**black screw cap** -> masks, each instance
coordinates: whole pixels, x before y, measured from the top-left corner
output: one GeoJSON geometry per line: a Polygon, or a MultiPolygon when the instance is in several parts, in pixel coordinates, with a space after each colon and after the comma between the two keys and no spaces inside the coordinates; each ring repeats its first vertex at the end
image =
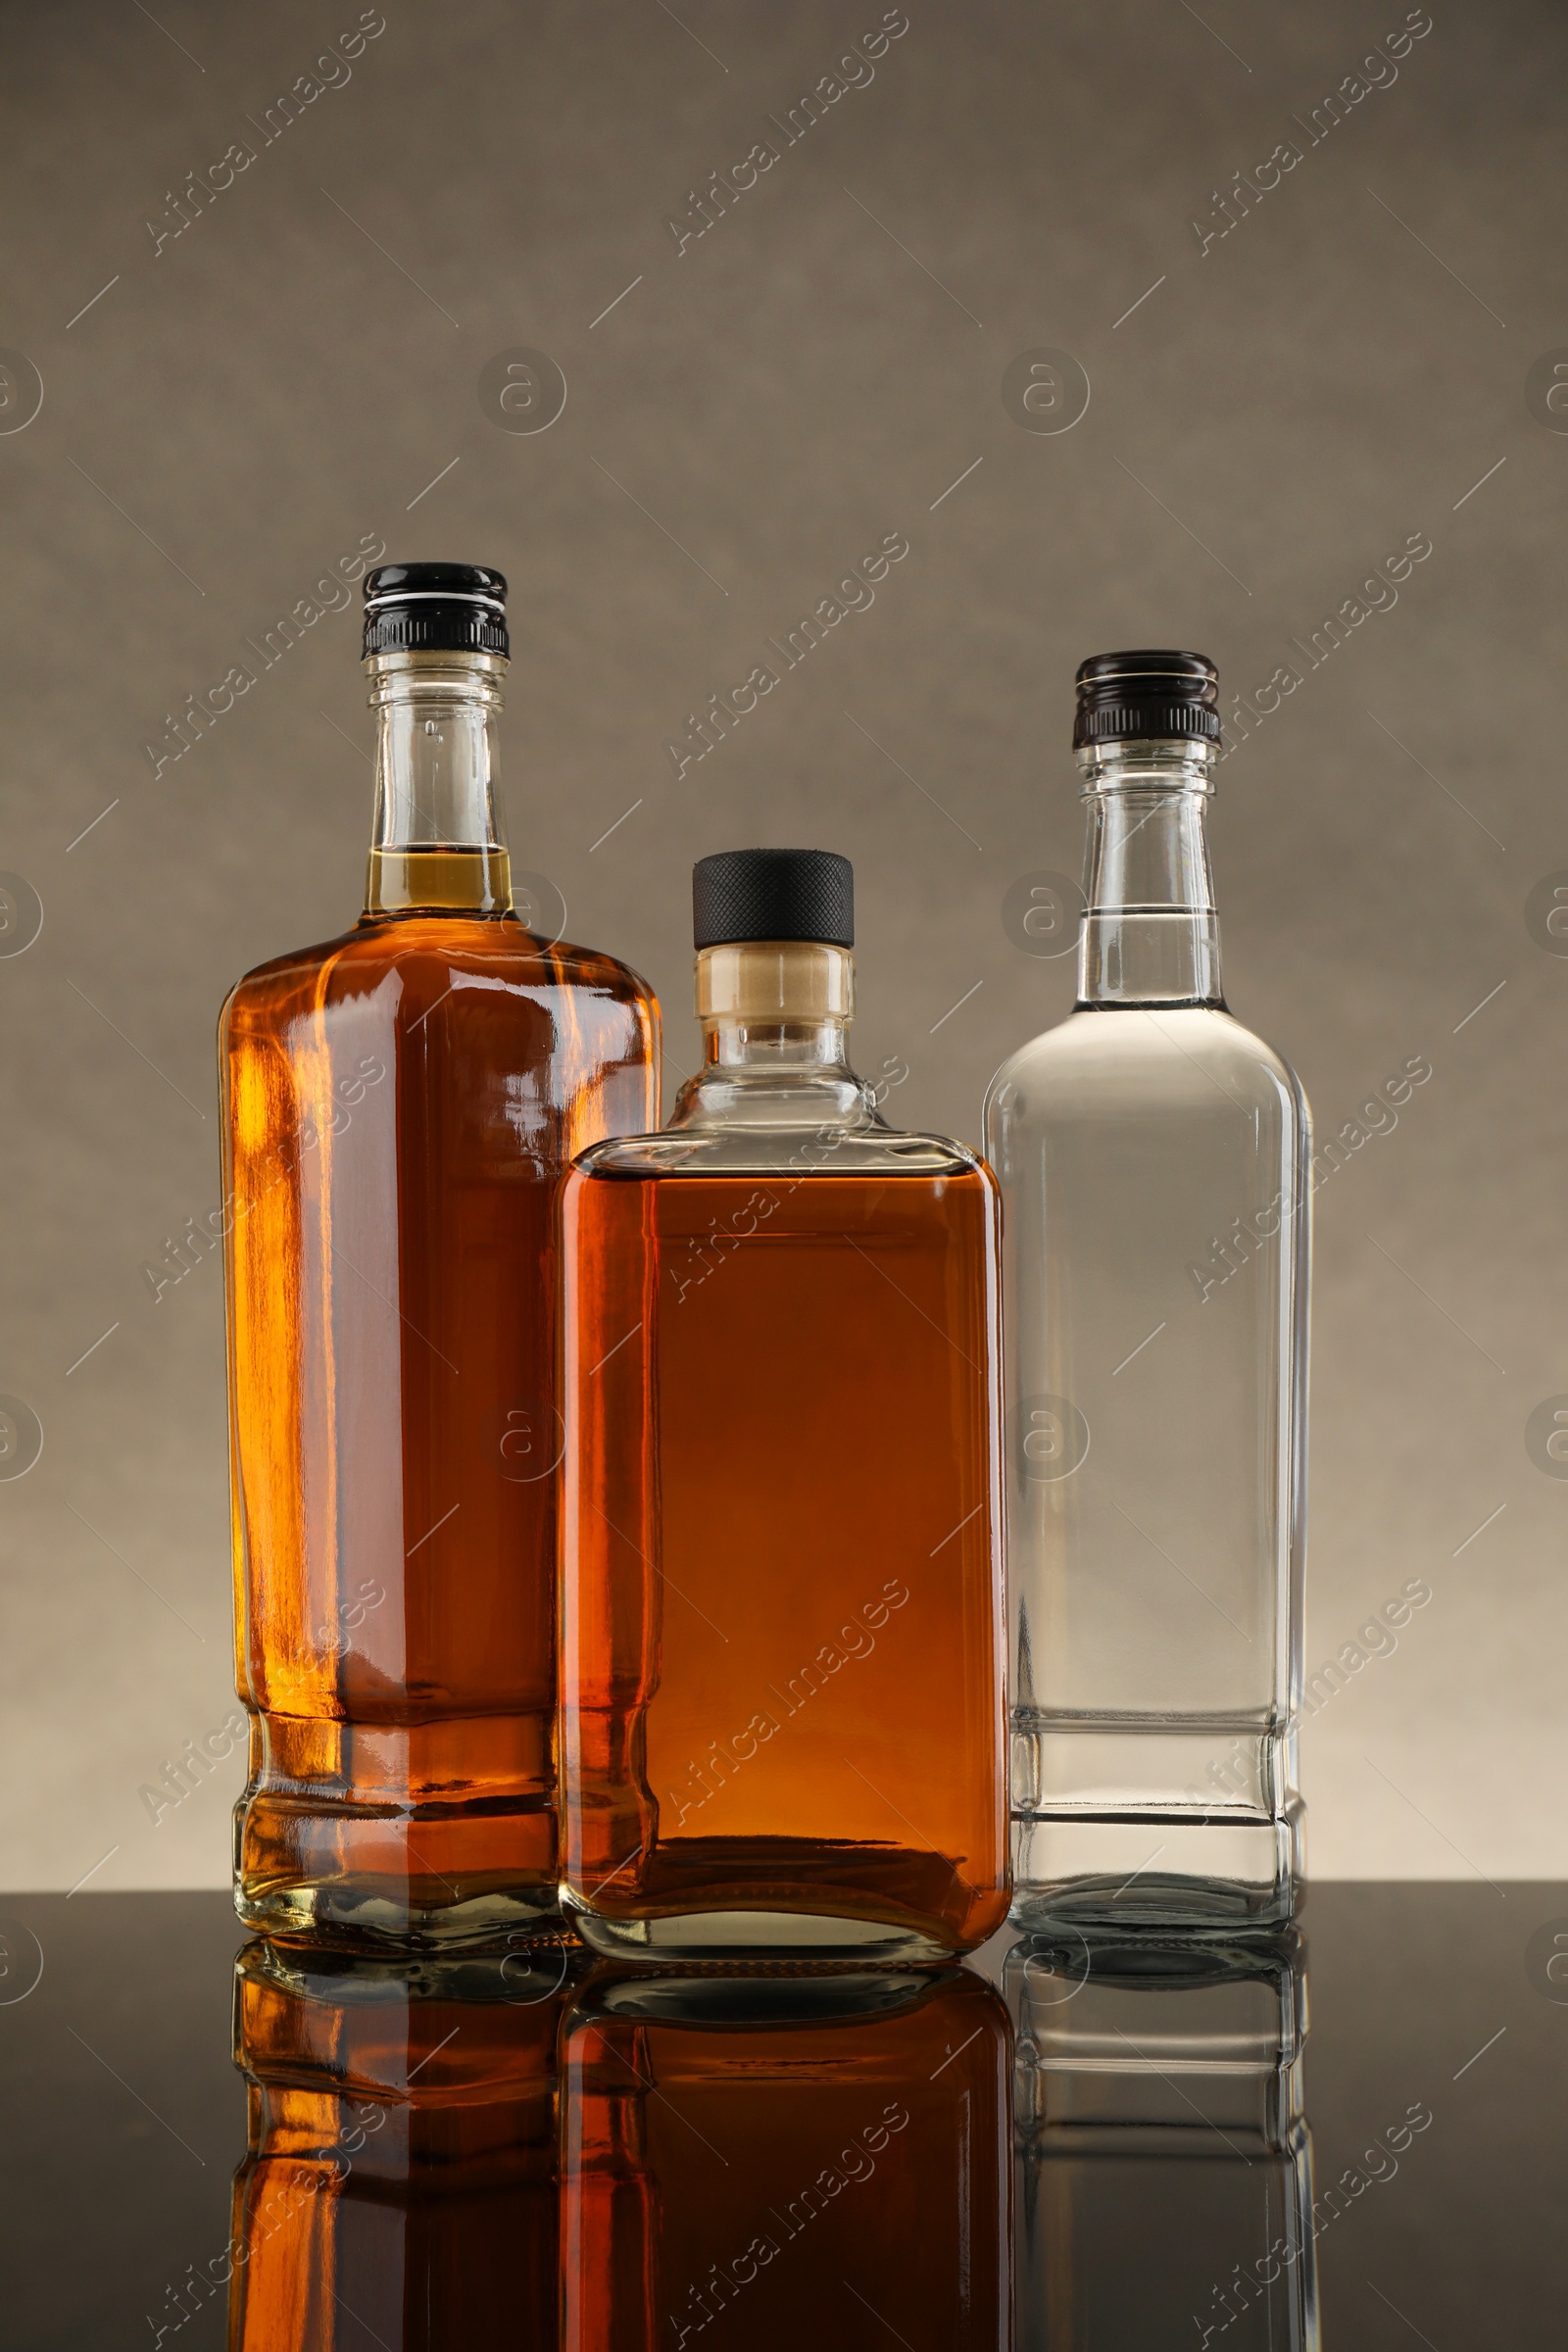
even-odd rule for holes
{"type": "Polygon", "coordinates": [[[854,880],[852,862],[837,854],[815,850],[752,849],[711,855],[698,861],[693,870],[694,938],[697,949],[754,941],[797,941],[854,947],[854,880]]]}
{"type": "Polygon", "coordinates": [[[483,652],[509,657],[510,647],[506,616],[507,580],[500,571],[481,565],[432,562],[383,564],[366,574],[364,652],[483,652]]]}
{"type": "Polygon", "coordinates": [[[1173,650],[1144,649],[1099,655],[1083,662],[1078,670],[1074,749],[1101,741],[1194,737],[1219,742],[1221,735],[1216,665],[1203,655],[1173,650]]]}

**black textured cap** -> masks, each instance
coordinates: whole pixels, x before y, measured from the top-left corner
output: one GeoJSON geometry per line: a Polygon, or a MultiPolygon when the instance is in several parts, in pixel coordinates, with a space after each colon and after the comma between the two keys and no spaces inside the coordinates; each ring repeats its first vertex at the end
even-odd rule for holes
{"type": "Polygon", "coordinates": [[[694,938],[697,949],[753,941],[800,941],[853,948],[854,943],[854,882],[852,862],[837,854],[815,850],[753,849],[712,855],[698,861],[693,870],[694,938]]]}
{"type": "Polygon", "coordinates": [[[365,655],[386,652],[482,652],[508,657],[510,649],[505,607],[507,584],[504,574],[487,566],[435,562],[382,564],[365,575],[365,655]]]}
{"type": "Polygon", "coordinates": [[[1143,649],[1104,654],[1084,662],[1077,672],[1077,705],[1073,748],[1103,741],[1194,737],[1219,742],[1221,734],[1216,667],[1206,657],[1190,652],[1143,649]]]}

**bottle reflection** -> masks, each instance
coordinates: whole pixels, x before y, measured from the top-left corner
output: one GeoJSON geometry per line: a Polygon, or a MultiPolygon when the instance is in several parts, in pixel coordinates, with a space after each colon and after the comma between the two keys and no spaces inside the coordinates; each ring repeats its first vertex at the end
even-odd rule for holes
{"type": "Polygon", "coordinates": [[[369,1961],[254,1941],[237,1961],[234,2056],[248,2082],[249,2151],[235,2178],[229,2352],[437,2352],[483,2345],[555,2346],[559,2288],[555,2044],[573,1967],[564,1948],[544,1943],[464,1959],[369,1961]]]}
{"type": "Polygon", "coordinates": [[[652,2347],[833,2352],[884,2341],[991,2352],[1009,2343],[1008,2016],[993,1988],[972,1972],[646,1976],[604,1965],[575,1996],[563,2035],[562,2231],[564,2352],[652,2352],[652,2347]]]}
{"type": "Polygon", "coordinates": [[[1293,1931],[1266,1944],[1230,1945],[1153,1935],[1094,1938],[1063,1931],[1020,1942],[1008,1956],[1003,1981],[1016,2031],[1015,2111],[1018,2162],[1017,2333],[1021,2352],[1079,2352],[1079,2347],[1144,2344],[1222,2345],[1230,2352],[1315,2352],[1318,2340],[1309,2133],[1302,2109],[1300,2053],[1307,2020],[1302,1946],[1293,1931]]]}

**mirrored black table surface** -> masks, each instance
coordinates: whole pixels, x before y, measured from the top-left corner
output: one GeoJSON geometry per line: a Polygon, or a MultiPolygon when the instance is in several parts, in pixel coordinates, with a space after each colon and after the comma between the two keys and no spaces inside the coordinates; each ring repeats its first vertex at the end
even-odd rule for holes
{"type": "Polygon", "coordinates": [[[247,1940],[221,1894],[0,1896],[0,2229],[5,2236],[2,2341],[16,2352],[179,2344],[182,2352],[409,2352],[492,2345],[612,2352],[779,2346],[1095,2352],[1205,2346],[1454,2351],[1561,2341],[1568,2315],[1568,1887],[1483,1885],[1314,1886],[1296,1930],[1270,1943],[1003,1935],[961,1969],[653,1973],[596,1961],[562,1937],[435,1962],[363,1957],[247,1940]]]}

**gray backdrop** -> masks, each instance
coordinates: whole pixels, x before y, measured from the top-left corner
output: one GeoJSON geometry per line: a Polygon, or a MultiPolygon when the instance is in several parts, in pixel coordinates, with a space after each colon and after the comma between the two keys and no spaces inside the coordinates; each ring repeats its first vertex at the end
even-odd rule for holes
{"type": "Polygon", "coordinates": [[[1002,1055],[1069,1006],[1073,965],[1020,951],[1002,910],[1020,874],[1078,868],[1080,821],[1067,740],[1077,661],[1120,644],[1196,645],[1216,657],[1239,722],[1212,819],[1230,1003],[1298,1067],[1326,1136],[1413,1056],[1432,1067],[1393,1121],[1374,1107],[1318,1198],[1307,1666],[1335,1657],[1408,1579],[1431,1588],[1390,1655],[1359,1645],[1303,1737],[1311,1864],[1319,1873],[1548,1878],[1568,1870],[1561,1692],[1564,1474],[1546,1444],[1568,1388],[1563,1197],[1565,949],[1545,919],[1567,859],[1559,679],[1568,452],[1564,103],[1568,20],[1545,0],[1297,0],[957,6],[862,7],[700,0],[371,9],[58,4],[5,9],[3,496],[5,1268],[0,1389],[43,1430],[42,1457],[0,1487],[6,1575],[0,1635],[0,1881],[15,1887],[220,1884],[237,1761],[153,1821],[139,1790],[231,1712],[220,1267],[210,1256],[155,1298],[141,1268],[219,1200],[213,1025],[225,986],[248,966],[354,921],[370,811],[357,613],[315,586],[358,548],[496,563],[511,578],[514,648],[504,771],[514,858],[564,897],[571,937],[623,954],[665,1002],[672,1081],[692,1066],[688,866],[714,847],[812,841],[852,855],[859,888],[860,1066],[908,1063],[889,1115],[976,1139],[983,1085],[1002,1055]],[[667,749],[891,533],[908,552],[700,762],[667,749]],[[239,665],[255,677],[174,759],[173,721],[239,665]]]}

